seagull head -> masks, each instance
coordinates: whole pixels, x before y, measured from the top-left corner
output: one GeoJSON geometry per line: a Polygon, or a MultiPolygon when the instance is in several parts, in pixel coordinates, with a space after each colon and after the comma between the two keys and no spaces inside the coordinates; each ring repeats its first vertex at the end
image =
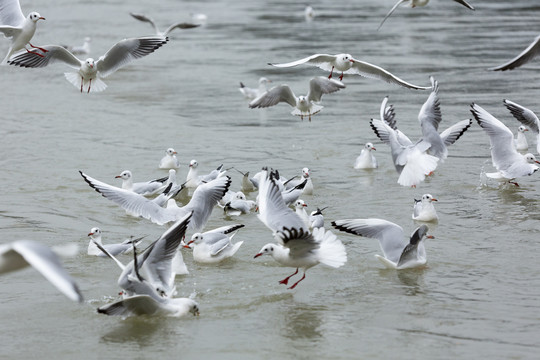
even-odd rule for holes
{"type": "Polygon", "coordinates": [[[95,62],[93,58],[89,58],[85,60],[84,65],[86,68],[90,68],[93,69],[95,64],[95,62]]]}
{"type": "Polygon", "coordinates": [[[369,150],[376,150],[376,149],[372,143],[369,142],[365,144],[365,148],[369,150]]]}
{"type": "Polygon", "coordinates": [[[426,202],[439,201],[430,194],[424,194],[422,197],[422,201],[424,202],[426,202]]]}
{"type": "Polygon", "coordinates": [[[302,176],[305,178],[309,178],[310,174],[309,176],[309,168],[305,167],[302,170],[302,176]]]}
{"type": "Polygon", "coordinates": [[[518,129],[518,131],[523,133],[524,132],[529,130],[525,127],[526,126],[521,125],[520,125],[518,129]]]}
{"type": "Polygon", "coordinates": [[[189,167],[196,168],[198,167],[198,162],[195,160],[191,160],[189,166],[189,167]]]}
{"type": "Polygon", "coordinates": [[[35,23],[39,20],[44,20],[46,19],[39,14],[40,13],[34,12],[30,12],[27,18],[31,21],[35,23]]]}
{"type": "Polygon", "coordinates": [[[260,251],[260,252],[255,255],[254,258],[256,258],[263,255],[271,255],[273,254],[275,245],[273,244],[266,244],[260,251]]]}
{"type": "Polygon", "coordinates": [[[166,151],[167,154],[171,156],[175,155],[176,154],[178,153],[172,148],[168,148],[166,151]]]}
{"type": "Polygon", "coordinates": [[[123,180],[127,180],[131,178],[132,177],[132,173],[128,170],[124,170],[120,175],[115,176],[115,178],[119,178],[123,180]]]}
{"type": "Polygon", "coordinates": [[[101,236],[101,232],[100,228],[96,227],[92,228],[88,234],[88,235],[91,239],[95,239],[101,236]]]}
{"type": "Polygon", "coordinates": [[[525,156],[526,159],[528,163],[533,164],[540,164],[540,160],[539,162],[532,153],[527,153],[525,156]]]}

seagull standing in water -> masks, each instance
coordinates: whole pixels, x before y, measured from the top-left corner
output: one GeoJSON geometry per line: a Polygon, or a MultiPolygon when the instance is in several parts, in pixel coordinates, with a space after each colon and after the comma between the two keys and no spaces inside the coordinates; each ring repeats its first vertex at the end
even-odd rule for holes
{"type": "Polygon", "coordinates": [[[439,201],[430,194],[424,194],[420,200],[414,200],[414,205],[413,212],[412,216],[413,220],[428,222],[434,222],[438,221],[438,217],[432,201],[439,201]]]}
{"type": "Polygon", "coordinates": [[[32,45],[30,42],[36,30],[36,25],[39,20],[44,20],[46,19],[36,12],[31,12],[25,17],[20,6],[19,0],[3,0],[0,6],[0,33],[3,33],[5,37],[11,39],[11,44],[7,54],[1,64],[6,64],[11,56],[15,52],[24,48],[29,53],[34,54],[37,56],[44,56],[40,53],[36,51],[39,50],[45,52],[48,50],[32,45]],[[28,45],[35,49],[29,50],[25,47],[28,45]]]}
{"type": "Polygon", "coordinates": [[[180,162],[177,157],[177,152],[172,148],[168,148],[164,157],[160,160],[159,167],[161,169],[177,169],[181,166],[180,162]]]}
{"type": "Polygon", "coordinates": [[[83,61],[78,58],[68,50],[61,46],[57,45],[46,45],[33,52],[20,53],[12,57],[7,64],[24,67],[33,68],[45,67],[51,63],[59,61],[77,70],[77,72],[64,73],[66,79],[81,91],[85,88],[87,93],[104,91],[107,86],[101,79],[110,75],[134,60],[148,55],[168,42],[168,38],[156,36],[125,39],[117,43],[112,47],[102,56],[97,61],[90,57],[83,61]]]}
{"type": "Polygon", "coordinates": [[[366,143],[359,156],[356,158],[354,166],[355,169],[374,169],[378,167],[378,164],[377,160],[371,151],[375,151],[376,149],[372,143],[366,143]]]}

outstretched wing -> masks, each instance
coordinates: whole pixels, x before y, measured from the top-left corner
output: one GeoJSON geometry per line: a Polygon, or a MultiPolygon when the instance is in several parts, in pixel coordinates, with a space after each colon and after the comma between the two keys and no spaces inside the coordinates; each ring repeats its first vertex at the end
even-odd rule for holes
{"type": "Polygon", "coordinates": [[[19,0],[4,0],[0,2],[0,25],[6,25],[15,27],[19,27],[24,20],[25,20],[25,16],[22,12],[20,5],[19,0]]]}
{"type": "Polygon", "coordinates": [[[323,77],[316,77],[310,80],[310,89],[307,95],[307,101],[320,102],[323,94],[329,94],[340,90],[341,89],[345,88],[345,85],[340,81],[323,77]]]}
{"type": "Polygon", "coordinates": [[[515,68],[519,67],[527,63],[537,56],[540,51],[540,34],[534,40],[527,48],[516,57],[508,62],[496,67],[491,68],[488,70],[500,71],[511,70],[515,68]]]}
{"type": "Polygon", "coordinates": [[[159,36],[146,37],[125,39],[117,43],[107,51],[107,53],[99,58],[95,65],[101,76],[102,77],[106,77],[125,65],[134,60],[148,55],[168,42],[168,38],[159,36]]]}
{"type": "Polygon", "coordinates": [[[308,57],[298,60],[292,62],[275,64],[276,63],[267,63],[270,65],[283,68],[286,67],[291,67],[296,66],[301,64],[305,64],[315,66],[327,71],[332,71],[332,67],[331,63],[335,61],[336,57],[334,55],[324,54],[315,54],[308,57]]]}
{"type": "Polygon", "coordinates": [[[264,93],[249,103],[249,108],[263,108],[273,106],[280,102],[284,102],[288,103],[291,107],[296,107],[296,97],[291,89],[288,85],[281,85],[275,87],[264,93]]]}
{"type": "Polygon", "coordinates": [[[46,45],[39,47],[48,51],[44,52],[38,49],[34,50],[41,55],[25,51],[15,55],[7,62],[11,65],[15,65],[30,68],[35,68],[44,67],[55,62],[63,62],[75,69],[80,69],[82,62],[68,50],[61,46],[55,45],[46,45]]]}
{"type": "Polygon", "coordinates": [[[401,79],[384,69],[380,67],[360,60],[352,59],[354,61],[351,68],[343,73],[350,74],[357,74],[369,78],[381,80],[390,83],[398,85],[406,88],[420,90],[428,90],[432,87],[423,87],[412,84],[405,81],[401,79]]]}
{"type": "Polygon", "coordinates": [[[455,124],[443,131],[440,135],[441,138],[444,142],[446,146],[454,144],[464,133],[472,124],[472,119],[467,119],[459,122],[455,124]]]}
{"type": "Polygon", "coordinates": [[[179,22],[171,25],[164,31],[163,36],[167,36],[171,31],[177,28],[182,29],[188,29],[201,26],[199,25],[201,24],[195,24],[189,23],[179,22]]]}

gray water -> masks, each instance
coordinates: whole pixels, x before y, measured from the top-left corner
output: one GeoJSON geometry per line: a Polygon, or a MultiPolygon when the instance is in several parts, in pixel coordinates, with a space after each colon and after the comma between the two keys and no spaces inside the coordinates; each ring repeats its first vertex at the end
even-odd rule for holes
{"type": "MultiPolygon", "coordinates": [[[[469,105],[475,101],[515,131],[519,125],[501,103],[506,98],[538,111],[539,59],[511,73],[485,71],[519,54],[540,31],[540,7],[536,0],[500,1],[470,0],[477,10],[473,12],[452,1],[434,0],[426,8],[399,8],[378,33],[376,27],[395,1],[312,1],[317,17],[309,24],[302,19],[305,4],[288,1],[159,1],[117,1],[23,1],[23,13],[37,9],[47,20],[39,23],[34,43],[80,44],[85,36],[92,36],[92,56],[97,58],[121,38],[152,34],[150,27],[131,18],[128,11],[147,13],[164,28],[174,21],[189,20],[189,12],[208,14],[208,24],[196,29],[172,32],[167,46],[104,79],[109,88],[101,94],[81,94],[62,77],[67,68],[58,63],[42,70],[1,67],[0,218],[2,242],[28,238],[52,245],[74,242],[81,244],[80,255],[63,261],[87,299],[82,306],[69,301],[32,269],[0,276],[1,358],[178,358],[263,359],[286,358],[379,359],[536,358],[540,348],[540,269],[538,239],[540,216],[538,174],[519,180],[520,187],[500,187],[495,183],[482,183],[481,172],[492,171],[488,137],[475,123],[449,151],[449,157],[430,178],[415,189],[399,187],[388,147],[377,140],[368,121],[378,116],[380,102],[387,94],[397,113],[400,129],[413,138],[420,136],[417,115],[429,92],[411,90],[356,76],[345,76],[346,90],[323,97],[324,109],[309,122],[290,115],[291,108],[283,104],[264,110],[251,110],[237,89],[239,80],[255,88],[258,78],[265,75],[276,84],[288,83],[298,95],[307,90],[309,78],[327,73],[313,67],[271,68],[266,62],[286,62],[316,53],[350,53],[356,58],[379,65],[410,82],[427,87],[431,75],[439,81],[443,128],[470,116],[469,105]],[[167,175],[156,167],[166,148],[174,146],[184,164],[196,158],[203,172],[222,164],[255,174],[263,165],[277,168],[286,178],[298,174],[305,165],[311,169],[316,193],[304,197],[309,211],[324,206],[327,227],[332,219],[377,217],[399,223],[409,235],[417,225],[411,219],[413,199],[430,192],[438,199],[439,224],[429,228],[435,239],[427,241],[428,267],[400,272],[385,270],[373,255],[380,253],[377,241],[336,232],[347,248],[349,262],[337,270],[318,265],[308,271],[306,280],[291,292],[277,282],[294,270],[280,266],[269,257],[252,259],[262,246],[274,240],[270,231],[252,214],[230,220],[216,207],[206,229],[237,222],[247,225],[235,237],[245,241],[234,259],[213,267],[194,263],[189,251],[183,252],[190,274],[176,279],[180,297],[194,293],[202,311],[200,317],[124,319],[96,314],[96,308],[116,298],[118,269],[111,260],[86,256],[87,232],[94,226],[102,227],[105,243],[118,241],[130,235],[148,235],[146,245],[166,230],[148,221],[125,216],[125,212],[90,189],[76,170],[111,184],[119,184],[113,177],[128,168],[137,182],[167,175]],[[380,167],[373,171],[356,171],[351,166],[366,141],[374,142],[380,167]]],[[[240,174],[230,169],[233,191],[240,188],[240,174]]],[[[1,40],[0,53],[6,53],[9,42],[1,40]]],[[[185,178],[187,166],[181,167],[178,178],[185,178]]]]}

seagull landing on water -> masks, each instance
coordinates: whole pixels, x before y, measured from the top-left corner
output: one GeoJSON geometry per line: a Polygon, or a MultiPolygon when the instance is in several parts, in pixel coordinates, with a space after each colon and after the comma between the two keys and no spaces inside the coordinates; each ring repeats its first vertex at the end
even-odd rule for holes
{"type": "Polygon", "coordinates": [[[399,270],[424,266],[427,262],[427,258],[423,240],[425,238],[434,238],[430,235],[427,235],[428,229],[427,225],[422,225],[415,230],[407,243],[404,239],[404,233],[402,228],[398,225],[386,220],[372,218],[370,219],[346,219],[333,221],[332,224],[336,229],[353,234],[365,237],[378,239],[383,255],[384,256],[376,255],[374,256],[383,263],[385,267],[399,270]]]}
{"type": "Polygon", "coordinates": [[[109,49],[106,54],[100,57],[97,61],[90,57],[84,61],[79,59],[68,50],[61,46],[57,45],[46,45],[40,48],[34,52],[19,53],[11,58],[7,64],[31,68],[36,68],[45,67],[50,63],[59,61],[77,70],[77,72],[65,73],[66,79],[81,91],[85,88],[87,93],[104,91],[107,86],[101,79],[110,75],[130,62],[134,60],[148,55],[168,42],[168,38],[152,36],[153,37],[146,37],[125,39],[119,42],[109,49]]]}
{"type": "Polygon", "coordinates": [[[322,99],[322,95],[332,93],[346,87],[342,82],[332,79],[327,79],[323,77],[316,77],[310,80],[310,88],[307,96],[296,96],[290,87],[286,84],[275,87],[264,93],[249,103],[249,108],[264,108],[276,105],[281,102],[287,103],[294,108],[292,115],[300,116],[301,120],[307,115],[311,122],[311,116],[316,114],[324,108],[318,104],[322,99]]]}
{"type": "Polygon", "coordinates": [[[531,175],[540,169],[537,164],[540,164],[536,159],[534,155],[530,153],[523,155],[517,152],[514,143],[514,138],[512,132],[504,124],[474,102],[471,106],[471,112],[479,124],[487,134],[490,139],[492,162],[493,166],[497,169],[497,172],[491,173],[486,173],[487,177],[503,182],[507,182],[519,186],[517,182],[513,181],[515,178],[531,175]]]}
{"type": "Polygon", "coordinates": [[[411,89],[428,90],[432,87],[422,87],[411,84],[397,77],[384,69],[380,67],[354,58],[349,54],[339,54],[335,55],[321,54],[315,54],[308,57],[295,61],[287,63],[269,63],[269,65],[282,68],[295,66],[304,64],[318,67],[326,71],[330,71],[329,79],[331,79],[334,71],[341,72],[339,79],[342,80],[344,74],[354,74],[369,78],[376,79],[411,89]]]}
{"type": "Polygon", "coordinates": [[[46,19],[36,12],[30,12],[26,18],[23,14],[18,0],[4,0],[0,5],[0,33],[3,33],[5,37],[11,39],[11,44],[7,54],[1,64],[6,64],[11,56],[15,52],[24,48],[29,53],[34,54],[37,56],[44,56],[36,50],[39,50],[46,53],[47,50],[43,48],[34,46],[30,42],[36,30],[36,25],[39,20],[44,20],[46,19]],[[28,50],[25,46],[29,45],[34,49],[28,50]]]}

